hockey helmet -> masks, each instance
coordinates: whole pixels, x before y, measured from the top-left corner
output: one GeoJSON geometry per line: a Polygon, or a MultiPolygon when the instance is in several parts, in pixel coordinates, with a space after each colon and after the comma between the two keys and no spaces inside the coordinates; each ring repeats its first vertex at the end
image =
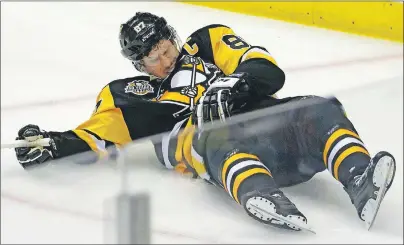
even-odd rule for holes
{"type": "Polygon", "coordinates": [[[143,57],[148,55],[151,50],[162,40],[170,40],[180,52],[182,45],[181,41],[174,28],[167,24],[166,20],[162,17],[157,16],[147,12],[137,12],[135,16],[134,16],[125,23],[121,25],[119,36],[119,38],[121,49],[121,54],[126,58],[132,61],[137,70],[144,72],[142,60],[143,57]]]}

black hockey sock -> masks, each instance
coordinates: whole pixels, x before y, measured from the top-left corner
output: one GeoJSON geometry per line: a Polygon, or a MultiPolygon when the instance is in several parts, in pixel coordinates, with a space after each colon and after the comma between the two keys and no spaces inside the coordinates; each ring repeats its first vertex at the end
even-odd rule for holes
{"type": "Polygon", "coordinates": [[[351,175],[356,175],[361,173],[368,165],[370,161],[370,156],[365,146],[357,133],[350,129],[343,128],[339,128],[332,132],[329,136],[325,143],[323,153],[323,160],[326,166],[335,179],[341,182],[345,187],[351,175]]]}
{"type": "Polygon", "coordinates": [[[245,153],[236,153],[225,160],[221,173],[221,181],[224,188],[236,202],[240,203],[240,197],[244,194],[263,187],[270,186],[274,186],[275,188],[275,183],[268,168],[254,155],[245,153]]]}

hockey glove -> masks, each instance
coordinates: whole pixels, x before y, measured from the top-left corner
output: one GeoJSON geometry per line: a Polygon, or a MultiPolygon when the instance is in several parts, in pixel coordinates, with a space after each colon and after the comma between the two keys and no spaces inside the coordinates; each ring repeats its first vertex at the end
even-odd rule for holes
{"type": "MultiPolygon", "coordinates": [[[[55,143],[52,139],[49,144],[52,146],[46,147],[41,146],[33,147],[23,147],[15,148],[17,159],[21,165],[25,169],[38,165],[48,161],[52,160],[56,154],[57,150],[55,143]]],[[[23,127],[18,131],[18,135],[17,140],[21,140],[34,141],[43,138],[51,138],[47,132],[42,130],[36,125],[29,124],[23,127]]]]}
{"type": "Polygon", "coordinates": [[[199,100],[193,113],[194,123],[198,125],[199,129],[203,127],[203,123],[208,122],[212,122],[215,120],[220,120],[221,122],[225,122],[227,118],[231,116],[234,112],[242,107],[246,99],[250,96],[248,92],[249,87],[245,80],[246,73],[235,73],[226,77],[220,78],[213,83],[199,100]]]}

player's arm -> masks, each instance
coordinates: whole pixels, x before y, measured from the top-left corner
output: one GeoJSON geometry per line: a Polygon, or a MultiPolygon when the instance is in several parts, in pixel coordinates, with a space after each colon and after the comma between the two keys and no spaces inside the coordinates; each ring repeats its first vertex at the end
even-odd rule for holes
{"type": "Polygon", "coordinates": [[[239,36],[229,27],[222,25],[210,25],[198,30],[189,37],[183,47],[186,53],[198,56],[210,61],[223,71],[227,75],[244,73],[247,75],[245,78],[250,87],[250,92],[256,96],[262,96],[273,95],[283,87],[285,80],[285,74],[277,65],[276,61],[272,56],[265,48],[249,44],[243,38],[239,36]]]}
{"type": "MultiPolygon", "coordinates": [[[[119,146],[132,140],[131,139],[121,109],[115,106],[114,98],[111,92],[110,85],[106,85],[97,98],[96,106],[90,118],[75,129],[62,132],[52,131],[46,131],[38,127],[40,126],[30,124],[25,126],[19,130],[17,139],[25,139],[31,141],[40,138],[51,138],[49,147],[15,148],[17,159],[24,168],[37,165],[50,160],[64,157],[84,152],[89,152],[83,159],[86,163],[95,161],[101,157],[107,155],[107,148],[110,146],[119,146]]],[[[79,157],[75,161],[81,162],[79,157]]]]}
{"type": "Polygon", "coordinates": [[[15,148],[17,159],[21,165],[25,168],[31,167],[48,161],[54,159],[60,158],[82,152],[89,151],[90,149],[88,145],[82,140],[73,132],[71,130],[63,132],[51,131],[46,131],[40,128],[37,125],[29,124],[19,129],[17,139],[23,139],[29,141],[34,141],[38,139],[45,138],[50,138],[50,147],[23,147],[15,148]]]}

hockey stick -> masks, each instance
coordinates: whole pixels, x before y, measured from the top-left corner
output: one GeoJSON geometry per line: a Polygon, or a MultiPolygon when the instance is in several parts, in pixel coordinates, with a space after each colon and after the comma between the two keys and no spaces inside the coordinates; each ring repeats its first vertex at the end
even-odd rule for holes
{"type": "Polygon", "coordinates": [[[11,142],[7,143],[1,144],[1,149],[10,148],[26,147],[45,146],[50,146],[50,138],[42,138],[44,139],[39,139],[34,141],[20,140],[15,140],[11,142]]]}
{"type": "MultiPolygon", "coordinates": [[[[198,59],[194,57],[191,57],[191,63],[193,64],[192,68],[191,79],[191,83],[190,87],[193,88],[195,87],[196,83],[196,67],[199,63],[198,59]]],[[[194,102],[194,97],[191,97],[190,100],[190,110],[192,111],[194,107],[195,101],[194,102]]]]}

